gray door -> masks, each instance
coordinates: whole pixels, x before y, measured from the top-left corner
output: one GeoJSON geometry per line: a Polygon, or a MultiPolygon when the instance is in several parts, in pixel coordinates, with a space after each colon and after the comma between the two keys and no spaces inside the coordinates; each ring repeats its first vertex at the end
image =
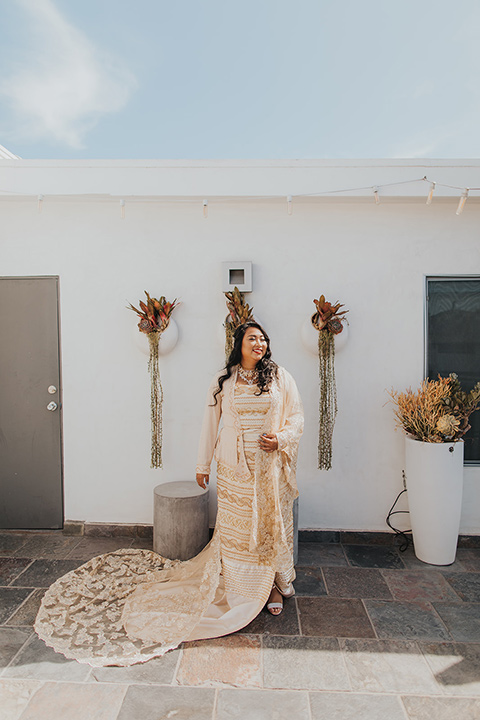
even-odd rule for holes
{"type": "Polygon", "coordinates": [[[0,278],[0,528],[34,529],[63,528],[60,362],[59,358],[58,281],[56,277],[31,277],[25,278],[0,278]]]}

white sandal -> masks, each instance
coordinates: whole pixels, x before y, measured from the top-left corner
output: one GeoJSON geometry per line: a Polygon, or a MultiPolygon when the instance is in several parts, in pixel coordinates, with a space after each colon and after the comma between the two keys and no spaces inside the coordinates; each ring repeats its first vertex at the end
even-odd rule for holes
{"type": "Polygon", "coordinates": [[[283,610],[283,603],[273,602],[271,603],[267,603],[267,609],[270,613],[271,615],[276,616],[280,615],[283,610]],[[272,610],[277,610],[278,608],[279,612],[272,612],[272,610]]]}
{"type": "MultiPolygon", "coordinates": [[[[272,615],[276,616],[280,615],[283,609],[283,602],[271,602],[266,604],[267,609],[272,615]],[[279,612],[272,612],[272,610],[277,610],[278,608],[279,612]]],[[[292,597],[296,593],[292,585],[292,590],[290,593],[286,594],[281,591],[275,583],[274,583],[271,590],[276,589],[279,594],[283,597],[288,598],[292,597]]]]}

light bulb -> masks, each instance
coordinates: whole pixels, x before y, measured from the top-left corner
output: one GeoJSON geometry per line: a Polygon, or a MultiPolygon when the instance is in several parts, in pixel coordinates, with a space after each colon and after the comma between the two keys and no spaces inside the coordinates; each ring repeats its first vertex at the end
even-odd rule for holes
{"type": "Polygon", "coordinates": [[[456,211],[456,215],[460,215],[463,211],[468,195],[468,189],[465,189],[465,190],[461,197],[456,211]]]}
{"type": "Polygon", "coordinates": [[[429,194],[426,201],[426,204],[429,205],[432,203],[433,194],[435,190],[436,184],[435,182],[432,182],[430,188],[429,194]]]}

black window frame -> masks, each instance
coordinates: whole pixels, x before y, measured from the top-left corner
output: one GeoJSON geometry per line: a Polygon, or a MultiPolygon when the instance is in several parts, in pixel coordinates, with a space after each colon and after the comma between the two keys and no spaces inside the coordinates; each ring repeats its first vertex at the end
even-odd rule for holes
{"type": "MultiPolygon", "coordinates": [[[[429,317],[428,304],[429,282],[436,281],[446,282],[451,281],[477,281],[480,283],[480,274],[450,274],[440,275],[436,274],[434,275],[426,275],[424,285],[424,378],[428,377],[429,360],[428,353],[428,349],[429,329],[428,325],[429,317]]],[[[476,459],[464,459],[464,466],[469,467],[480,467],[480,456],[476,459]]],[[[480,375],[478,379],[480,380],[480,375]]]]}

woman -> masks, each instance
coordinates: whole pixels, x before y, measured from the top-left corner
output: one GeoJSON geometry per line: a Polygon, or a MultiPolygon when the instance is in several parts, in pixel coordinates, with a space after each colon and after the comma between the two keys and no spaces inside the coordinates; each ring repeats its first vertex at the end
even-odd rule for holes
{"type": "Polygon", "coordinates": [[[303,428],[303,411],[296,386],[290,375],[272,361],[269,338],[259,324],[250,322],[238,327],[234,337],[234,346],[224,372],[214,379],[209,390],[200,442],[196,479],[201,487],[207,487],[214,448],[217,462],[217,484],[218,506],[216,530],[220,535],[222,567],[225,589],[247,597],[256,597],[264,604],[269,599],[267,607],[274,615],[282,611],[282,596],[293,596],[293,581],[295,577],[292,548],[293,538],[292,503],[297,494],[295,472],[298,444],[303,428]],[[223,427],[217,439],[219,420],[223,419],[223,427]]]}
{"type": "Polygon", "coordinates": [[[260,611],[268,599],[272,613],[281,612],[281,595],[293,595],[292,526],[292,503],[296,496],[295,469],[298,444],[303,426],[302,407],[295,384],[290,375],[271,360],[268,336],[257,323],[248,323],[236,330],[234,347],[224,372],[215,378],[209,391],[200,443],[197,482],[206,488],[214,449],[218,465],[218,517],[213,539],[199,555],[185,562],[168,560],[146,550],[122,550],[95,558],[61,578],[46,592],[35,623],[37,634],[50,646],[67,657],[96,666],[135,664],[162,655],[182,642],[221,636],[245,627],[260,611]],[[223,426],[217,439],[220,418],[223,426]]]}

